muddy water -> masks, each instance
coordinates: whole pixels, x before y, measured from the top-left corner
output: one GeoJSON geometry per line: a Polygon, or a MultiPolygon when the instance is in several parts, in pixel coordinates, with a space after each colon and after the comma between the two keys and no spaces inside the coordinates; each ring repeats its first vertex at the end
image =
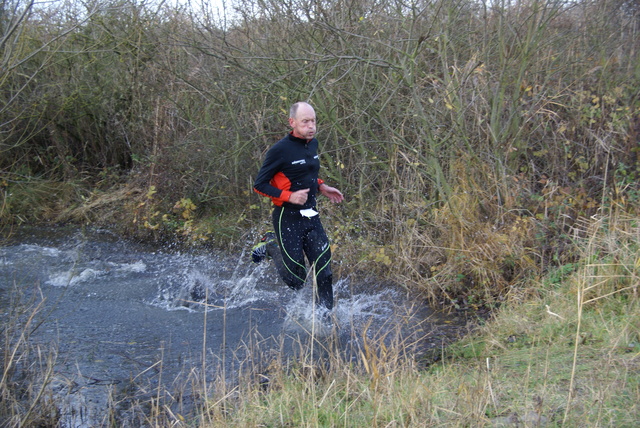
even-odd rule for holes
{"type": "MultiPolygon", "coordinates": [[[[136,419],[135,412],[145,412],[138,404],[147,401],[161,389],[173,412],[187,415],[195,409],[189,386],[207,379],[212,382],[222,370],[229,384],[235,382],[238,374],[249,366],[256,367],[275,352],[293,359],[309,334],[336,338],[344,359],[357,359],[364,335],[382,337],[391,340],[401,334],[408,345],[407,352],[422,354],[441,347],[463,329],[464,320],[439,315],[420,305],[401,289],[374,283],[359,283],[349,278],[341,278],[335,283],[336,305],[333,323],[319,322],[312,300],[311,285],[298,292],[291,291],[278,280],[276,270],[268,263],[252,264],[248,254],[187,253],[145,246],[123,240],[106,230],[89,230],[73,228],[49,228],[45,229],[22,229],[0,243],[0,302],[4,307],[16,295],[45,300],[36,318],[42,322],[30,337],[34,343],[51,345],[57,349],[56,376],[51,388],[59,401],[65,427],[103,426],[109,420],[136,419]]],[[[1,316],[6,319],[8,311],[3,310],[1,316]]]]}

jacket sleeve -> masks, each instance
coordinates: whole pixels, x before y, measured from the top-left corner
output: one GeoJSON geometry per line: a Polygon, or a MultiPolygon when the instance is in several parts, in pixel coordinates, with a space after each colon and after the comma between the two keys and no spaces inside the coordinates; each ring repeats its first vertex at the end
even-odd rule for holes
{"type": "Polygon", "coordinates": [[[257,175],[254,185],[254,191],[261,195],[271,198],[276,205],[282,205],[283,202],[287,202],[292,192],[288,190],[290,186],[282,185],[288,180],[277,180],[277,176],[283,176],[281,172],[282,166],[282,157],[273,148],[268,151],[262,166],[257,175]],[[279,182],[282,188],[276,187],[276,182],[279,182]]]}

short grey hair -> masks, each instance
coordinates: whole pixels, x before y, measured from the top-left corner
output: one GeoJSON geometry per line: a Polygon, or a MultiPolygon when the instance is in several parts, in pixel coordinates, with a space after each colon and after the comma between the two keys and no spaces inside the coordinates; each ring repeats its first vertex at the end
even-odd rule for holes
{"type": "Polygon", "coordinates": [[[298,109],[301,105],[308,105],[311,107],[307,102],[304,102],[300,101],[302,102],[297,102],[293,104],[290,108],[289,115],[290,118],[296,118],[297,113],[298,109]]]}

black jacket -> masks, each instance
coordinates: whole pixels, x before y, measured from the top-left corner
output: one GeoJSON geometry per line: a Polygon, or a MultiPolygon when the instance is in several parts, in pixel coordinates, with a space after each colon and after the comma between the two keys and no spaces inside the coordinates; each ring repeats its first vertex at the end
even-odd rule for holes
{"type": "Polygon", "coordinates": [[[289,133],[268,150],[263,164],[254,183],[254,190],[261,195],[270,197],[276,206],[299,209],[316,208],[316,195],[319,185],[324,182],[318,179],[320,165],[318,153],[318,141],[314,138],[309,141],[298,138],[289,133]],[[309,188],[308,198],[304,206],[297,205],[287,202],[293,191],[309,188]]]}

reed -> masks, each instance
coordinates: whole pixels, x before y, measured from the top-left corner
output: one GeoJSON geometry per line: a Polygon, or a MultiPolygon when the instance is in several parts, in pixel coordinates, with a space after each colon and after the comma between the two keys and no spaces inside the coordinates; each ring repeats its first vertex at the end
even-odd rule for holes
{"type": "Polygon", "coordinates": [[[59,417],[59,411],[50,389],[56,378],[55,366],[57,359],[56,345],[49,346],[31,342],[31,334],[39,324],[38,317],[42,311],[44,301],[37,291],[30,298],[14,290],[2,323],[2,375],[0,379],[0,420],[3,420],[3,426],[18,427],[38,425],[55,426],[59,417]]]}

